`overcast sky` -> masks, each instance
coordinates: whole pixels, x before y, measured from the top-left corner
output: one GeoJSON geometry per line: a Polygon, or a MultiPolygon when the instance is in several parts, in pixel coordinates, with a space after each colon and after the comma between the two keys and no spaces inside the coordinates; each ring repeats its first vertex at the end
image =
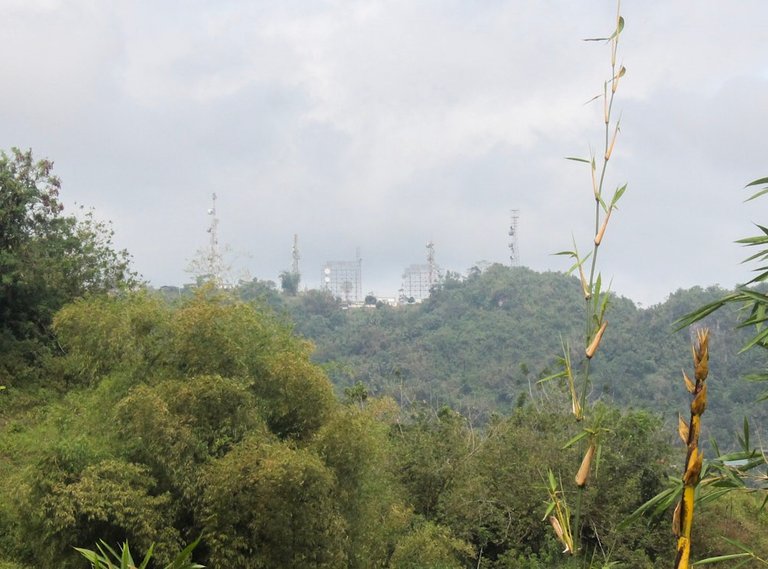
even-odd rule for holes
{"type": "MultiPolygon", "coordinates": [[[[133,253],[136,269],[155,286],[191,281],[185,268],[206,243],[212,192],[217,192],[220,241],[228,246],[234,273],[272,280],[291,265],[292,236],[298,233],[304,286],[318,287],[325,260],[352,260],[359,246],[363,261],[363,288],[382,296],[395,296],[405,266],[425,262],[425,244],[432,239],[441,268],[463,272],[480,261],[508,263],[510,209],[519,209],[519,262],[536,270],[566,270],[568,262],[551,254],[571,246],[573,235],[582,250],[589,250],[592,203],[588,168],[563,157],[586,155],[602,138],[601,105],[584,103],[599,93],[610,71],[607,45],[580,40],[610,33],[615,16],[614,1],[541,0],[343,0],[204,1],[0,0],[0,148],[31,147],[37,156],[53,159],[62,182],[65,204],[94,206],[99,217],[113,220],[117,244],[133,253]]],[[[649,306],[680,287],[716,284],[729,287],[749,279],[749,267],[739,263],[748,253],[732,242],[768,220],[768,203],[743,203],[746,182],[768,175],[768,49],[765,42],[768,1],[625,0],[621,8],[626,20],[619,57],[627,69],[614,103],[623,123],[608,173],[609,189],[627,181],[630,187],[608,229],[599,265],[616,292],[649,306]]]]}

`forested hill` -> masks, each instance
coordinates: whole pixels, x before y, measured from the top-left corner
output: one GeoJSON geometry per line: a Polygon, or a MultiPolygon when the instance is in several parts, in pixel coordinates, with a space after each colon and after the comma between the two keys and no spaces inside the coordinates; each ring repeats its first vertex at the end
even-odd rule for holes
{"type": "MultiPolygon", "coordinates": [[[[318,346],[314,358],[324,365],[340,392],[360,381],[373,394],[390,394],[403,404],[422,401],[436,408],[446,404],[481,422],[494,412],[504,413],[528,400],[551,398],[564,386],[551,382],[541,385],[538,380],[557,371],[556,361],[566,343],[583,347],[584,302],[577,279],[560,273],[538,273],[526,268],[494,265],[485,270],[472,272],[465,279],[450,275],[425,303],[394,308],[383,306],[342,310],[333,300],[314,290],[287,303],[298,333],[312,340],[318,346]]],[[[649,409],[672,419],[687,406],[681,371],[690,362],[690,330],[674,331],[673,323],[683,315],[726,293],[721,288],[695,288],[672,293],[664,303],[640,309],[628,298],[614,297],[608,312],[609,325],[599,353],[593,362],[592,397],[610,400],[621,406],[649,409]]],[[[744,416],[765,419],[768,404],[756,402],[763,387],[743,378],[764,366],[759,352],[738,353],[748,339],[748,331],[736,330],[737,314],[727,306],[701,323],[712,329],[710,404],[705,424],[720,442],[729,441],[741,428],[744,416]]]]}

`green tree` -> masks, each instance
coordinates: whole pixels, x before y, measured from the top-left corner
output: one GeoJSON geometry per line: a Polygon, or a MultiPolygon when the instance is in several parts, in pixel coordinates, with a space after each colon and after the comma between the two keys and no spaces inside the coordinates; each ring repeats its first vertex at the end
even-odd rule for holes
{"type": "Polygon", "coordinates": [[[452,535],[450,529],[428,522],[416,528],[399,542],[393,553],[390,564],[391,569],[420,569],[428,567],[432,569],[461,569],[466,566],[464,561],[472,556],[473,551],[470,545],[452,535]]]}
{"type": "Polygon", "coordinates": [[[394,450],[387,432],[395,421],[388,420],[400,413],[392,399],[368,400],[365,408],[353,403],[340,408],[321,429],[313,441],[313,448],[335,475],[334,499],[347,524],[346,555],[349,569],[372,569],[386,567],[388,558],[399,536],[404,533],[413,514],[405,505],[396,482],[393,465],[394,450]]]}
{"type": "Polygon", "coordinates": [[[300,281],[300,275],[301,274],[289,271],[284,271],[280,273],[281,287],[284,293],[290,296],[296,296],[298,293],[300,281]]]}
{"type": "Polygon", "coordinates": [[[205,474],[201,517],[207,520],[206,541],[211,549],[211,565],[215,567],[236,567],[244,569],[264,569],[278,567],[301,569],[337,568],[345,565],[344,522],[333,499],[334,475],[314,453],[261,438],[251,438],[241,443],[225,456],[211,463],[205,474]]]}
{"type": "Polygon", "coordinates": [[[135,275],[129,270],[129,256],[126,251],[115,251],[112,240],[113,233],[109,225],[99,221],[89,212],[81,219],[64,214],[59,195],[62,183],[53,173],[53,163],[48,160],[35,160],[31,152],[13,148],[10,155],[0,151],[0,349],[4,354],[5,366],[9,376],[14,374],[8,368],[14,363],[29,363],[39,352],[39,341],[49,339],[49,327],[54,313],[66,303],[85,294],[103,292],[135,283],[135,275]],[[7,358],[8,352],[15,352],[17,358],[7,358]]]}

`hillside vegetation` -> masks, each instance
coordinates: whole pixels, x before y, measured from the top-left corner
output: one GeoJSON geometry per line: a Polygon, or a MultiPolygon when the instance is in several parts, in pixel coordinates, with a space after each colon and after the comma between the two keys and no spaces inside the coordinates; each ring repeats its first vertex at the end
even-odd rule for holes
{"type": "MultiPolygon", "coordinates": [[[[570,418],[564,385],[538,382],[553,372],[561,344],[579,336],[581,303],[577,282],[567,276],[494,266],[462,278],[450,274],[427,302],[417,306],[347,309],[319,290],[286,297],[259,280],[225,291],[208,284],[170,300],[137,284],[125,254],[112,251],[108,226],[65,215],[57,200],[58,184],[47,161],[33,162],[30,152],[0,158],[0,269],[0,479],[0,569],[72,569],[94,565],[76,549],[127,544],[152,567],[191,568],[174,562],[194,543],[193,561],[214,568],[263,569],[474,569],[618,567],[645,569],[667,567],[675,549],[670,534],[671,502],[649,517],[631,517],[644,503],[679,483],[683,455],[665,418],[685,407],[679,369],[687,364],[688,334],[670,332],[671,322],[721,294],[718,290],[677,292],[663,305],[641,310],[625,299],[614,297],[610,328],[592,377],[590,427],[570,418]],[[576,493],[557,478],[573,481],[583,455],[577,444],[589,427],[601,447],[588,481],[577,482],[579,556],[564,557],[557,535],[547,523],[548,491],[562,507],[576,493]]],[[[759,362],[736,352],[745,340],[733,332],[734,314],[722,309],[709,317],[713,330],[710,405],[705,424],[725,441],[746,412],[763,419],[754,386],[738,379],[759,362]]],[[[721,536],[749,542],[756,551],[768,551],[765,514],[758,494],[736,493],[698,510],[695,534],[699,555],[720,555],[734,550],[721,536]]]]}
{"type": "MultiPolygon", "coordinates": [[[[471,271],[465,279],[450,275],[425,303],[395,308],[384,306],[344,310],[317,291],[286,302],[297,331],[317,344],[313,360],[323,365],[341,393],[359,381],[372,393],[393,396],[400,404],[425,403],[431,407],[452,406],[483,425],[494,412],[503,414],[527,402],[537,405],[555,395],[555,385],[537,385],[538,380],[553,373],[564,341],[574,345],[583,333],[584,303],[578,280],[560,273],[538,273],[526,268],[494,265],[483,271],[471,271]]],[[[609,324],[599,359],[593,364],[591,397],[625,407],[646,409],[673,421],[686,405],[681,373],[690,351],[690,330],[675,331],[674,321],[727,293],[718,287],[698,288],[673,292],[664,303],[640,309],[629,298],[612,297],[609,324]]],[[[765,367],[758,352],[739,353],[750,336],[750,330],[737,330],[738,307],[728,307],[709,316],[699,325],[711,328],[711,366],[710,403],[704,436],[714,435],[725,448],[732,444],[745,416],[764,424],[768,407],[758,400],[763,388],[743,378],[765,367]]]]}

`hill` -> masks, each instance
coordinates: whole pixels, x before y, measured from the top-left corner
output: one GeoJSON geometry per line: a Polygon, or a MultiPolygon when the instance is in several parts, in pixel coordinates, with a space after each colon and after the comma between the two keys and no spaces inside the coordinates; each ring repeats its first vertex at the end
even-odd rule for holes
{"type": "MultiPolygon", "coordinates": [[[[558,395],[557,385],[536,383],[556,370],[556,357],[562,354],[563,344],[578,345],[583,326],[584,303],[577,279],[561,273],[538,273],[527,268],[493,265],[482,271],[474,271],[464,278],[450,274],[423,304],[396,307],[382,306],[342,310],[336,302],[316,290],[285,303],[298,333],[316,343],[315,361],[323,365],[340,392],[361,382],[371,394],[392,396],[403,405],[422,401],[435,408],[448,404],[482,424],[494,413],[504,414],[527,401],[535,404],[558,395]]],[[[728,292],[722,289],[697,287],[672,293],[664,303],[642,309],[625,297],[614,296],[608,313],[609,326],[600,353],[593,366],[591,398],[611,401],[619,406],[649,409],[672,421],[686,407],[681,370],[689,362],[690,330],[674,331],[675,320],[728,292]]],[[[762,387],[743,379],[763,366],[758,352],[739,353],[748,338],[748,331],[737,330],[738,314],[728,306],[701,322],[712,330],[710,408],[705,428],[721,442],[731,442],[745,415],[759,422],[766,418],[766,405],[758,402],[762,387]]]]}

